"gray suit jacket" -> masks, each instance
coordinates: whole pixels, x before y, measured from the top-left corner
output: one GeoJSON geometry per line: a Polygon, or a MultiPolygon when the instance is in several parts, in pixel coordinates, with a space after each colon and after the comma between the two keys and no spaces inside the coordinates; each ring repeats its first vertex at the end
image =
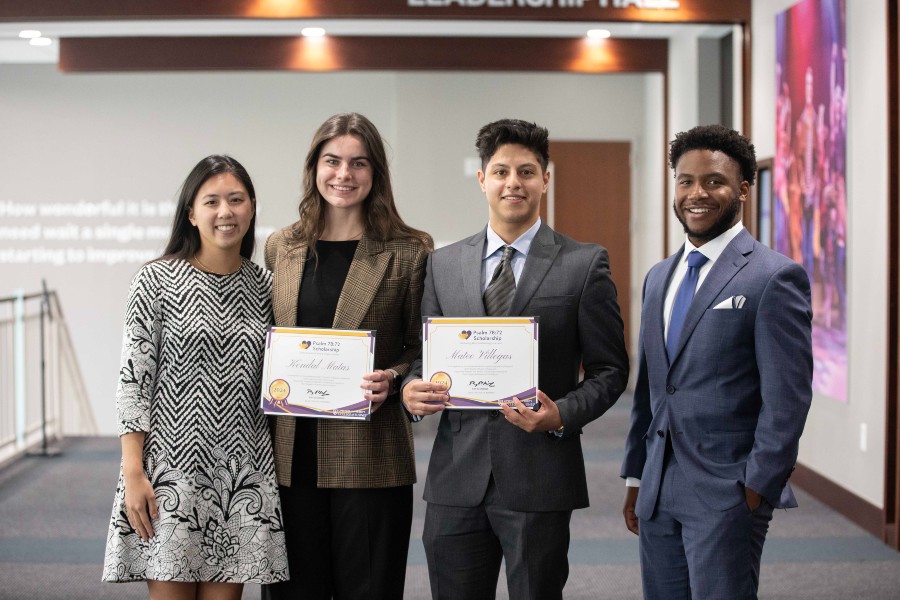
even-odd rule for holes
{"type": "Polygon", "coordinates": [[[679,465],[703,501],[713,510],[727,510],[745,501],[744,486],[749,486],[775,507],[797,506],[788,481],[796,460],[800,438],[811,401],[812,369],[810,283],[802,266],[755,241],[745,229],[724,250],[697,291],[686,319],[676,354],[670,365],[664,339],[663,306],[667,285],[683,250],[653,267],[645,278],[639,350],[639,367],[631,422],[621,476],[641,478],[636,513],[643,520],[653,516],[664,466],[665,438],[668,434],[679,465]],[[718,309],[712,308],[733,296],[746,297],[742,308],[718,309]]]}
{"type": "MultiPolygon", "coordinates": [[[[498,411],[443,411],[428,470],[424,493],[425,501],[454,506],[475,506],[481,502],[492,474],[501,503],[512,510],[529,511],[569,510],[589,505],[580,436],[583,426],[602,415],[618,398],[627,383],[628,363],[615,287],[610,277],[608,253],[598,245],[580,243],[541,225],[529,250],[509,315],[539,316],[540,339],[539,362],[539,388],[558,404],[565,430],[562,438],[545,433],[527,433],[498,417],[498,411]],[[579,382],[579,366],[584,365],[584,380],[579,382]]],[[[422,316],[472,317],[486,315],[482,299],[482,262],[487,230],[434,252],[428,261],[422,304],[422,316]]],[[[421,376],[421,362],[417,362],[409,379],[421,376]]]]}

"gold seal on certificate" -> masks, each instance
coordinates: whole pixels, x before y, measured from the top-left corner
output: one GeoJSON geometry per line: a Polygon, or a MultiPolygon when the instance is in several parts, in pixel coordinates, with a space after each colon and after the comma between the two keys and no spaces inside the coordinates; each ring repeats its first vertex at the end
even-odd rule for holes
{"type": "Polygon", "coordinates": [[[511,404],[515,397],[530,407],[535,406],[538,383],[538,323],[536,317],[506,317],[460,318],[428,317],[423,320],[423,379],[447,385],[450,398],[445,404],[448,409],[499,409],[502,404],[511,404]]]}
{"type": "Polygon", "coordinates": [[[375,340],[375,331],[302,328],[272,327],[268,332],[264,359],[261,406],[265,414],[367,420],[370,416],[370,403],[364,396],[365,392],[360,387],[364,375],[373,371],[375,340]]]}

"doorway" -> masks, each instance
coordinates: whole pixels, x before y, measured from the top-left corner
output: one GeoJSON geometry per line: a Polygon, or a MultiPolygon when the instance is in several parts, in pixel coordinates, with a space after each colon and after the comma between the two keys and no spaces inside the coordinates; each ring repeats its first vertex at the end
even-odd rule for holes
{"type": "Polygon", "coordinates": [[[552,174],[547,202],[542,203],[541,216],[555,230],[579,241],[601,244],[609,251],[612,278],[617,288],[619,304],[624,324],[626,347],[630,349],[631,281],[630,221],[631,215],[631,142],[583,142],[551,141],[552,174]]]}

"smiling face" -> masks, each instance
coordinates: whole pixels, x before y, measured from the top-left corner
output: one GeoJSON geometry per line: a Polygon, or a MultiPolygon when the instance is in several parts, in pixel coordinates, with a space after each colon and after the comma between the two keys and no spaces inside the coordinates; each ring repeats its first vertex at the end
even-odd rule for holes
{"type": "Polygon", "coordinates": [[[549,171],[542,171],[540,161],[535,153],[524,146],[516,144],[500,145],[483,170],[478,172],[479,181],[488,201],[490,223],[495,232],[508,243],[512,242],[531,227],[538,220],[541,197],[546,192],[550,176],[549,171]]]}
{"type": "Polygon", "coordinates": [[[742,208],[749,194],[749,182],[743,181],[738,163],[721,151],[691,150],[681,156],[675,168],[675,194],[673,207],[677,218],[682,224],[691,242],[698,247],[720,235],[740,221],[742,208]]]}
{"type": "Polygon", "coordinates": [[[364,145],[360,139],[352,135],[343,135],[330,140],[322,146],[316,168],[316,183],[318,191],[327,203],[327,210],[362,211],[363,203],[372,189],[373,177],[373,169],[364,145]]]}
{"type": "Polygon", "coordinates": [[[248,230],[255,211],[254,203],[244,185],[231,173],[222,173],[211,177],[203,183],[194,199],[188,215],[190,222],[198,229],[202,250],[219,250],[240,252],[241,243],[248,230]]]}

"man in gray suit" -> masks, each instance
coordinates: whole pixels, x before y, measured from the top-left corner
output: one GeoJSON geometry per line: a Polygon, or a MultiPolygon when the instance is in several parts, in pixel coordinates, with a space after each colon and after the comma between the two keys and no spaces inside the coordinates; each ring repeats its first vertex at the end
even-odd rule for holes
{"type": "MultiPolygon", "coordinates": [[[[598,245],[580,243],[553,231],[539,220],[540,201],[549,183],[548,130],[531,123],[506,119],[482,127],[475,142],[483,165],[477,176],[488,201],[489,224],[475,235],[434,252],[428,261],[422,305],[422,316],[479,317],[490,315],[538,316],[540,329],[538,409],[532,411],[519,402],[498,410],[444,410],[435,440],[423,495],[428,503],[423,536],[433,597],[467,599],[495,598],[501,560],[505,559],[510,598],[550,600],[561,597],[568,573],[569,524],[572,510],[589,505],[580,436],[584,426],[604,413],[616,401],[627,383],[628,363],[620,314],[606,250],[598,245]]],[[[410,414],[420,416],[439,412],[448,398],[445,387],[421,379],[421,362],[404,383],[403,400],[410,414]]]]}
{"type": "Polygon", "coordinates": [[[675,174],[674,210],[687,235],[683,249],[650,269],[644,284],[637,385],[621,475],[626,478],[625,524],[639,538],[644,593],[647,600],[756,599],[762,548],[774,508],[797,506],[788,481],[797,457],[799,441],[811,401],[812,370],[810,284],[803,267],[755,241],[741,224],[741,213],[757,170],[753,144],[729,128],[705,125],[677,135],[671,146],[669,160],[675,174]]]}

